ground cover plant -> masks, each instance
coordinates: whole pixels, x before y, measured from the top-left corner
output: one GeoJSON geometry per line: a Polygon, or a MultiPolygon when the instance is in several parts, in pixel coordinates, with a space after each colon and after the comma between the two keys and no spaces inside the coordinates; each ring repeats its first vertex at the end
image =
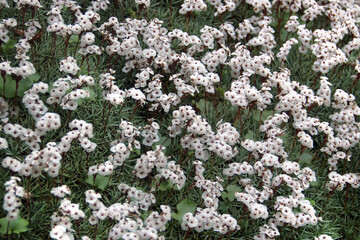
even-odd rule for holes
{"type": "Polygon", "coordinates": [[[151,1],[147,0],[124,1],[118,0],[75,1],[0,0],[0,172],[1,182],[0,239],[302,239],[360,239],[358,188],[360,179],[359,171],[360,111],[358,104],[360,72],[359,49],[360,2],[343,0],[184,0],[151,1]]]}

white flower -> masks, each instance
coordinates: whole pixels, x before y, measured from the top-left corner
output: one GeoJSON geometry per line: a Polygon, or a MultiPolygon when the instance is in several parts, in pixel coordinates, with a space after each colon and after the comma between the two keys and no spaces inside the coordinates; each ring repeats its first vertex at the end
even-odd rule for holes
{"type": "Polygon", "coordinates": [[[8,147],[8,143],[6,139],[4,138],[0,138],[0,149],[7,149],[8,147]]]}
{"type": "Polygon", "coordinates": [[[315,237],[315,240],[333,240],[333,238],[325,234],[320,235],[319,237],[315,237]]]}
{"type": "Polygon", "coordinates": [[[60,240],[61,239],[67,239],[65,238],[64,237],[64,236],[66,232],[66,228],[64,226],[60,225],[55,225],[57,226],[54,226],[50,232],[50,237],[54,239],[60,240]]]}
{"type": "Polygon", "coordinates": [[[146,97],[141,90],[133,88],[129,88],[131,89],[127,90],[127,96],[129,96],[133,98],[133,99],[142,102],[140,103],[145,103],[145,101],[146,97]]]}
{"type": "Polygon", "coordinates": [[[60,61],[60,66],[59,70],[69,74],[76,75],[80,68],[77,64],[75,59],[72,57],[70,56],[64,59],[65,60],[60,61]]]}
{"type": "Polygon", "coordinates": [[[135,0],[135,3],[139,5],[143,5],[146,9],[147,8],[150,6],[150,0],[135,0]]]}
{"type": "Polygon", "coordinates": [[[95,34],[91,32],[87,32],[86,34],[82,35],[81,40],[81,44],[86,45],[90,45],[94,43],[95,39],[95,34]]]}
{"type": "Polygon", "coordinates": [[[66,195],[70,195],[71,193],[71,192],[70,188],[66,185],[61,185],[63,186],[57,187],[52,189],[51,192],[54,196],[61,198],[62,198],[66,195]]]}
{"type": "Polygon", "coordinates": [[[300,131],[297,136],[299,137],[299,141],[300,141],[302,145],[308,148],[313,148],[313,141],[310,135],[306,134],[304,131],[300,131]]]}

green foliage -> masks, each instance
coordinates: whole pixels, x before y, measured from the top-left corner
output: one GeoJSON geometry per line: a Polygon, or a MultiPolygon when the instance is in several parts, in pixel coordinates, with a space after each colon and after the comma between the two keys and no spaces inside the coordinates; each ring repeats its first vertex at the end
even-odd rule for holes
{"type": "Polygon", "coordinates": [[[99,175],[87,175],[89,176],[86,178],[86,182],[92,185],[97,187],[102,190],[104,190],[109,186],[113,185],[114,184],[110,182],[110,177],[104,176],[97,174],[99,175]],[[95,183],[94,180],[94,176],[95,176],[95,183]]]}
{"type": "Polygon", "coordinates": [[[6,97],[7,98],[11,98],[15,96],[16,88],[16,81],[12,79],[11,75],[6,75],[5,78],[5,86],[4,84],[4,80],[1,75],[0,78],[0,93],[1,95],[6,97]],[[5,91],[5,95],[3,94],[5,91]]]}
{"type": "Polygon", "coordinates": [[[191,201],[187,199],[185,199],[176,205],[177,213],[173,212],[172,213],[172,217],[180,222],[182,222],[182,219],[183,215],[190,212],[190,213],[194,213],[196,209],[196,203],[191,201]]]}
{"type": "Polygon", "coordinates": [[[4,95],[3,93],[5,92],[5,96],[6,98],[10,98],[14,97],[17,92],[17,97],[22,97],[24,96],[24,92],[28,90],[33,84],[35,82],[39,80],[40,79],[40,75],[38,73],[34,73],[34,74],[22,79],[18,82],[18,89],[16,89],[16,80],[12,78],[12,76],[7,74],[5,77],[6,78],[5,85],[4,87],[4,80],[2,76],[0,74],[0,95],[2,96],[4,95]]]}
{"type": "Polygon", "coordinates": [[[246,134],[244,138],[244,139],[255,140],[255,135],[253,131],[251,130],[249,130],[246,134]]]}
{"type": "Polygon", "coordinates": [[[25,232],[26,232],[29,230],[27,226],[29,225],[29,222],[20,216],[18,216],[18,218],[16,220],[12,221],[9,222],[6,218],[6,217],[0,219],[0,233],[6,235],[4,234],[9,234],[14,233],[19,234],[25,232]]]}
{"type": "Polygon", "coordinates": [[[237,192],[241,192],[242,190],[242,188],[237,185],[228,185],[226,188],[227,192],[223,191],[222,193],[222,197],[225,198],[227,198],[230,202],[231,200],[231,202],[235,200],[235,193],[237,192]]]}
{"type": "Polygon", "coordinates": [[[79,35],[72,35],[69,39],[69,43],[76,43],[79,39],[79,35]]]}
{"type": "Polygon", "coordinates": [[[11,39],[9,39],[6,43],[1,45],[1,48],[4,53],[7,54],[13,49],[15,48],[15,44],[17,43],[15,40],[11,39]]]}
{"type": "Polygon", "coordinates": [[[253,119],[258,122],[261,120],[262,122],[268,118],[269,117],[273,115],[273,111],[264,111],[262,112],[258,110],[256,110],[253,116],[253,119]]]}
{"type": "Polygon", "coordinates": [[[302,165],[310,165],[313,158],[312,154],[308,152],[304,152],[300,157],[299,162],[302,165]]]}

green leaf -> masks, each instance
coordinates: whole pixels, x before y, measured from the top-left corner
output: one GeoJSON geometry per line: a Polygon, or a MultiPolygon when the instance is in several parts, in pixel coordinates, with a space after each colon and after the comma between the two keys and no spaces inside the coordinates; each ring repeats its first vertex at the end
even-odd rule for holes
{"type": "MultiPolygon", "coordinates": [[[[6,98],[10,98],[14,97],[16,90],[16,81],[12,79],[11,75],[6,75],[5,92],[5,96],[6,98]]],[[[0,78],[0,95],[3,96],[4,90],[4,80],[1,75],[0,78]]]]}
{"type": "Polygon", "coordinates": [[[221,201],[220,203],[219,201],[219,205],[218,209],[221,213],[226,214],[231,214],[229,210],[231,206],[231,202],[227,201],[221,201]]]}
{"type": "Polygon", "coordinates": [[[261,121],[263,121],[267,119],[268,117],[273,115],[273,111],[263,111],[261,114],[261,111],[256,110],[255,114],[253,116],[254,120],[259,121],[260,121],[260,114],[261,116],[261,121]]]}
{"type": "Polygon", "coordinates": [[[136,18],[136,13],[130,8],[129,7],[128,11],[132,18],[136,18]]]}
{"type": "Polygon", "coordinates": [[[94,183],[94,179],[93,175],[88,175],[86,182],[92,185],[94,185],[100,189],[105,190],[108,185],[110,186],[113,185],[110,181],[109,178],[111,177],[108,177],[100,175],[96,175],[95,181],[95,185],[94,183]],[[109,181],[109,185],[108,183],[109,181]]]}
{"type": "Polygon", "coordinates": [[[284,43],[286,40],[287,35],[288,37],[288,31],[284,28],[283,27],[280,31],[280,37],[282,42],[284,43]]]}
{"type": "Polygon", "coordinates": [[[150,214],[150,212],[148,211],[145,212],[141,214],[141,219],[146,219],[150,214]]]}
{"type": "Polygon", "coordinates": [[[10,50],[15,48],[16,41],[11,39],[9,39],[6,43],[1,45],[1,47],[4,53],[7,54],[11,51],[10,50]]]}
{"type": "Polygon", "coordinates": [[[223,68],[222,75],[223,76],[229,76],[230,75],[228,70],[224,69],[223,68]]]}
{"type": "Polygon", "coordinates": [[[305,152],[300,156],[299,163],[305,165],[310,165],[313,158],[311,154],[309,152],[305,152]]]}
{"type": "Polygon", "coordinates": [[[289,136],[287,131],[285,132],[281,135],[277,137],[281,138],[284,143],[291,143],[288,141],[287,140],[289,136]]]}
{"type": "Polygon", "coordinates": [[[130,151],[133,153],[137,155],[140,155],[141,153],[140,149],[134,148],[130,151]]]}
{"type": "Polygon", "coordinates": [[[223,195],[224,198],[225,196],[229,201],[234,201],[235,197],[235,192],[241,192],[242,189],[239,186],[235,185],[229,185],[226,187],[227,193],[224,195],[226,196],[223,195]]]}
{"type": "Polygon", "coordinates": [[[301,212],[300,208],[294,208],[292,211],[295,213],[301,213],[302,211],[301,212]]]}
{"type": "MultiPolygon", "coordinates": [[[[29,230],[27,227],[29,223],[28,221],[24,219],[20,216],[18,216],[18,218],[14,221],[10,221],[9,230],[9,234],[14,233],[20,234],[21,232],[25,232],[29,230]]],[[[7,229],[9,221],[5,217],[0,219],[0,233],[5,234],[7,233],[7,229]]]]}
{"type": "Polygon", "coordinates": [[[69,40],[69,43],[76,43],[79,39],[79,35],[72,35],[69,40]]]}
{"type": "Polygon", "coordinates": [[[205,108],[207,113],[214,112],[215,112],[215,109],[211,101],[205,101],[205,99],[202,99],[196,103],[196,107],[203,113],[205,113],[205,108]]]}
{"type": "Polygon", "coordinates": [[[310,182],[310,185],[314,187],[317,186],[319,186],[319,181],[312,181],[314,182],[310,182]]]}
{"type": "Polygon", "coordinates": [[[154,150],[157,148],[155,146],[157,145],[161,145],[165,147],[167,147],[171,144],[171,140],[170,137],[168,140],[167,138],[169,137],[163,136],[159,134],[160,138],[158,142],[155,143],[155,145],[152,145],[156,148],[153,149],[154,150]],[[167,140],[166,142],[166,138],[167,140]]]}
{"type": "MultiPolygon", "coordinates": [[[[89,91],[90,95],[90,97],[88,97],[76,99],[76,101],[80,107],[83,104],[84,100],[89,99],[94,100],[92,101],[96,101],[95,95],[96,97],[96,95],[94,91],[88,87],[84,87],[83,89],[82,87],[82,90],[89,91]]],[[[74,90],[72,89],[67,90],[70,92],[74,90]]]]}
{"type": "Polygon", "coordinates": [[[19,81],[19,85],[17,93],[17,96],[22,97],[24,96],[24,92],[28,90],[33,84],[33,81],[31,79],[27,78],[24,78],[19,81]]]}
{"type": "Polygon", "coordinates": [[[205,101],[206,100],[202,99],[196,103],[196,107],[203,112],[205,112],[205,101]]]}
{"type": "MultiPolygon", "coordinates": [[[[22,97],[24,96],[24,92],[28,90],[33,84],[35,82],[39,80],[40,79],[40,75],[38,73],[34,73],[34,74],[20,80],[19,83],[17,92],[17,96],[22,97]]],[[[12,79],[11,75],[6,75],[5,92],[5,97],[7,98],[11,98],[15,96],[16,88],[16,80],[12,79]]],[[[4,81],[2,77],[0,75],[0,95],[3,96],[4,88],[4,81]]]]}
{"type": "Polygon", "coordinates": [[[220,95],[222,99],[224,98],[225,90],[222,88],[216,88],[216,92],[220,95]]]}
{"type": "Polygon", "coordinates": [[[81,89],[87,91],[88,91],[90,95],[91,96],[84,99],[89,99],[95,101],[96,101],[96,93],[89,87],[85,87],[81,89]]]}
{"type": "MultiPolygon", "coordinates": [[[[228,206],[229,208],[228,204],[227,204],[223,201],[222,200],[219,204],[218,210],[219,210],[223,213],[228,213],[228,206]]],[[[223,193],[225,193],[224,191],[223,193]]]]}
{"type": "Polygon", "coordinates": [[[75,100],[77,102],[78,106],[81,106],[84,101],[84,99],[83,98],[80,98],[75,100]]]}
{"type": "MultiPolygon", "coordinates": [[[[162,181],[158,187],[157,190],[164,191],[170,190],[173,189],[179,191],[177,190],[181,190],[175,185],[174,187],[174,184],[169,180],[162,180],[162,181]]],[[[159,184],[160,179],[156,179],[156,180],[152,182],[152,188],[155,189],[156,189],[157,184],[159,184]]]]}
{"type": "Polygon", "coordinates": [[[35,72],[35,73],[27,77],[28,79],[34,82],[37,82],[40,78],[40,76],[38,72],[35,72]]]}
{"type": "Polygon", "coordinates": [[[255,136],[253,131],[249,130],[245,136],[245,139],[255,140],[255,136]]]}
{"type": "Polygon", "coordinates": [[[316,204],[314,200],[308,198],[304,198],[309,201],[312,206],[315,206],[316,204]]]}
{"type": "Polygon", "coordinates": [[[84,67],[81,67],[79,73],[78,71],[78,75],[87,75],[88,74],[88,70],[84,67]]]}
{"type": "Polygon", "coordinates": [[[158,188],[158,190],[163,191],[170,190],[172,186],[169,184],[172,184],[168,181],[170,180],[168,180],[161,182],[161,183],[158,188]]]}
{"type": "Polygon", "coordinates": [[[179,221],[180,222],[182,222],[182,218],[184,214],[189,212],[194,213],[196,209],[196,203],[188,200],[189,199],[185,199],[178,203],[176,207],[178,212],[176,213],[172,213],[172,217],[179,221]]]}

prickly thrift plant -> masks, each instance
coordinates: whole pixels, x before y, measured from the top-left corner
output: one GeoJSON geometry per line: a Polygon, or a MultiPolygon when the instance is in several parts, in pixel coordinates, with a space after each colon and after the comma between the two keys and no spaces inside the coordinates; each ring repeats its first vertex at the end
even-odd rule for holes
{"type": "Polygon", "coordinates": [[[103,0],[85,1],[0,1],[0,148],[1,174],[4,185],[0,225],[0,238],[11,239],[15,233],[22,239],[166,239],[316,239],[354,239],[359,236],[356,194],[360,185],[359,161],[360,109],[358,105],[360,72],[358,55],[360,47],[359,33],[360,5],[358,1],[332,0],[313,1],[256,0],[114,1],[103,0]]]}

